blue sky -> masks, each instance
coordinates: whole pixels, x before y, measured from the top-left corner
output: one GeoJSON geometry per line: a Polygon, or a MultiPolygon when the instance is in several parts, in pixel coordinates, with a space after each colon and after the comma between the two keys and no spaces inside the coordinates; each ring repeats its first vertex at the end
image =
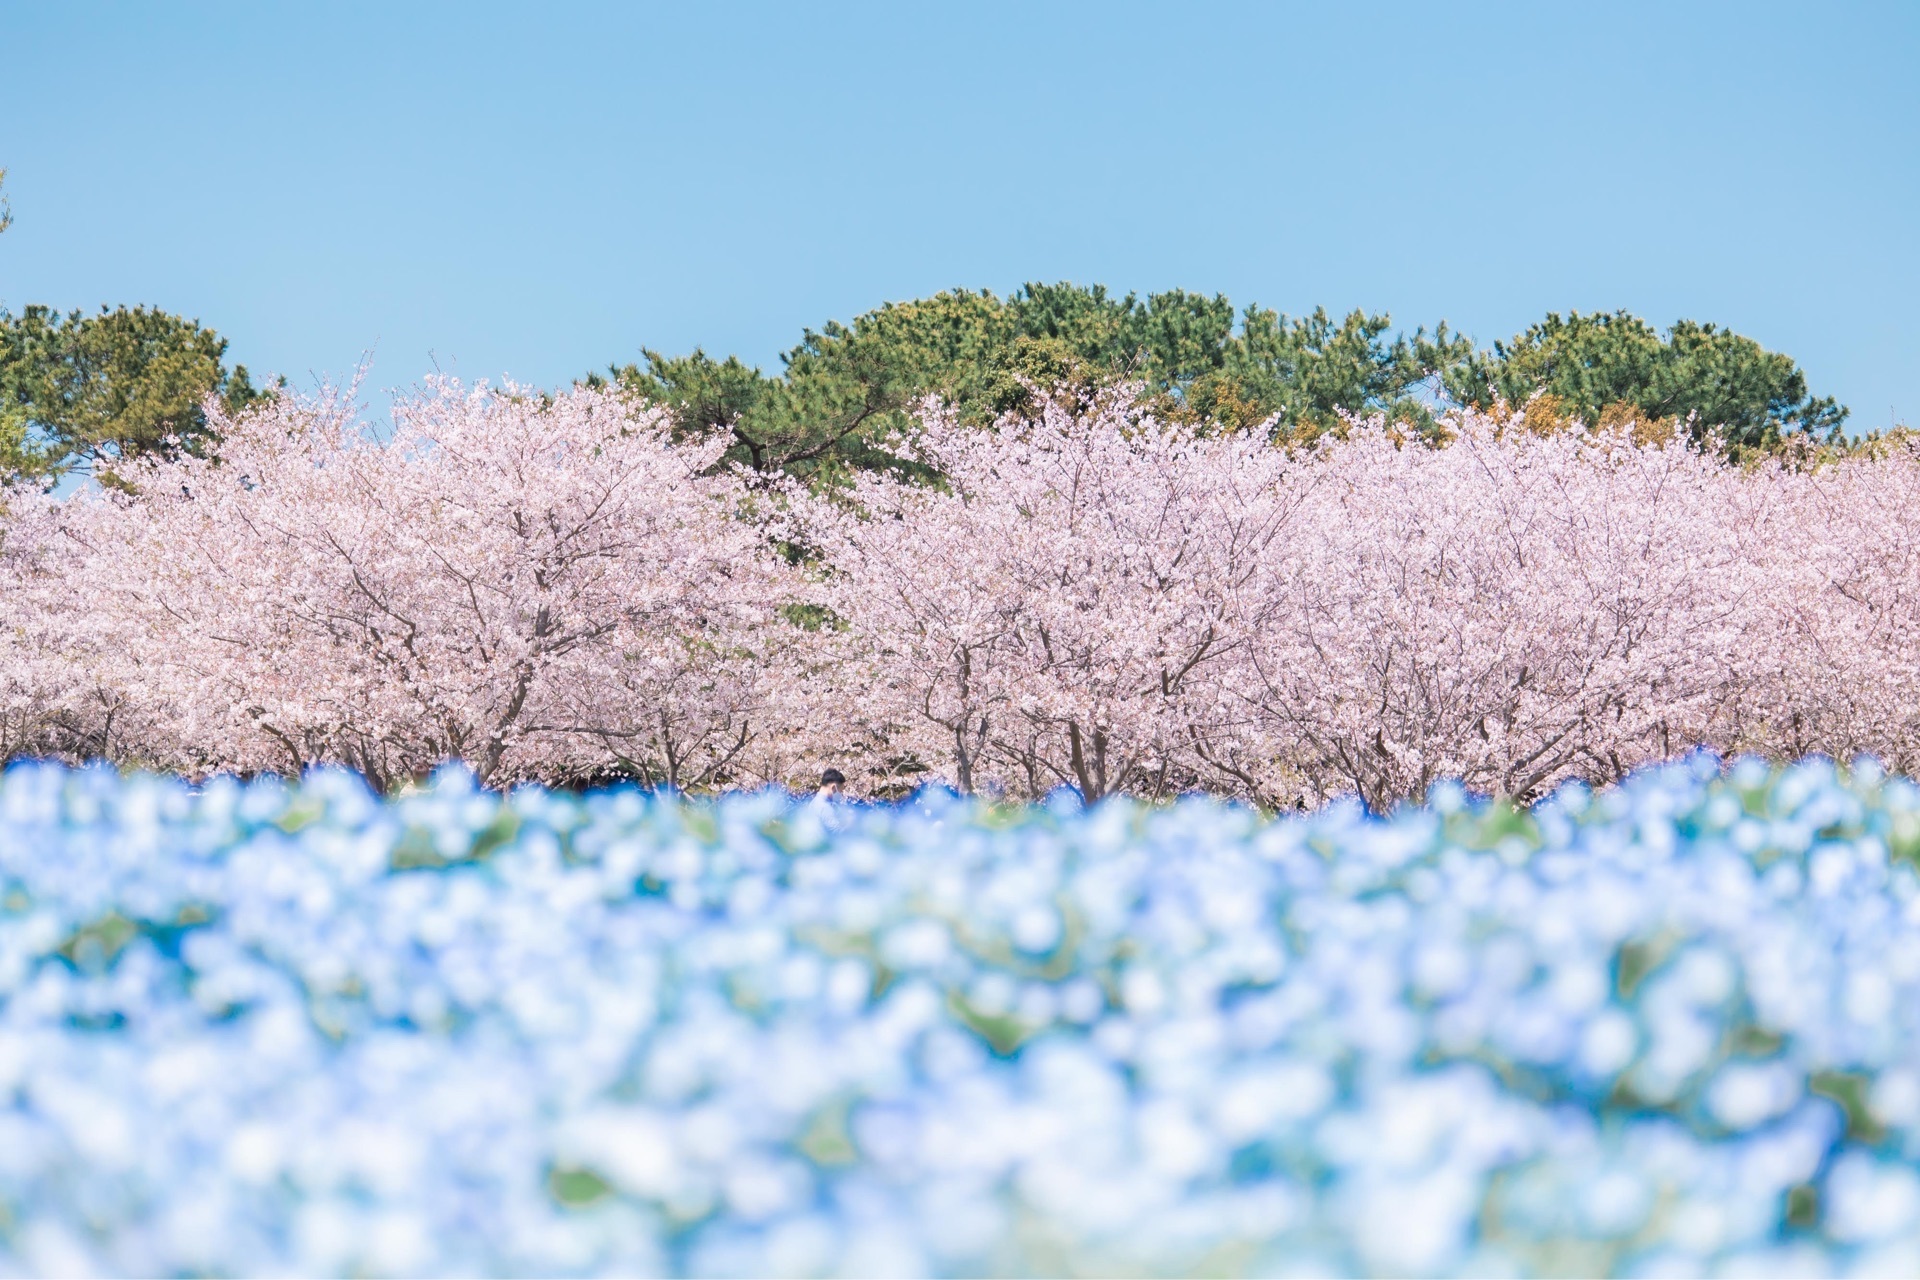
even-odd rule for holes
{"type": "Polygon", "coordinates": [[[875,4],[55,5],[0,1],[0,150],[17,223],[0,241],[0,305],[152,303],[213,325],[256,372],[343,377],[373,347],[373,385],[408,384],[433,368],[554,385],[651,347],[735,352],[770,366],[806,325],[946,288],[1067,279],[1144,292],[1178,285],[1288,310],[1387,309],[1406,328],[1444,319],[1486,344],[1552,310],[1628,308],[1661,325],[1683,317],[1727,324],[1799,359],[1816,391],[1848,402],[1860,428],[1920,414],[1920,4],[875,4]]]}

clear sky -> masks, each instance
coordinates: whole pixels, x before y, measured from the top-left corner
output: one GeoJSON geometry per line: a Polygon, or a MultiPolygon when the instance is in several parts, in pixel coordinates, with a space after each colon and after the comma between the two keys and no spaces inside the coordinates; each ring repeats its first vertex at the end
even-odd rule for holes
{"type": "Polygon", "coordinates": [[[652,348],[736,353],[772,366],[805,326],[946,288],[1066,279],[1143,292],[1180,286],[1286,310],[1386,309],[1406,329],[1444,319],[1486,344],[1554,310],[1627,308],[1663,326],[1680,317],[1724,323],[1800,360],[1816,392],[1840,396],[1861,428],[1920,413],[1920,3],[1566,4],[712,4],[57,4],[0,0],[0,148],[17,225],[0,239],[0,305],[151,303],[216,327],[253,371],[342,377],[373,347],[375,387],[409,383],[433,368],[551,385],[652,348]]]}

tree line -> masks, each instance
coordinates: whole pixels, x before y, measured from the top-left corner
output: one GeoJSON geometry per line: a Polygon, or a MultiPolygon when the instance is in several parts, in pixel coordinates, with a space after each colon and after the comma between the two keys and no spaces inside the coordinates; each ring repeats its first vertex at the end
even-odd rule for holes
{"type": "Polygon", "coordinates": [[[1590,433],[1530,430],[1525,415],[1453,414],[1447,448],[1407,447],[1404,431],[1366,420],[1295,453],[1259,436],[1158,421],[1126,393],[1054,397],[985,431],[934,403],[896,449],[940,484],[882,466],[852,472],[842,485],[768,484],[721,462],[728,438],[685,439],[668,411],[603,386],[549,393],[435,381],[396,400],[389,429],[370,433],[346,396],[285,393],[236,416],[210,411],[222,454],[123,461],[124,487],[13,492],[0,557],[0,755],[94,759],[197,776],[346,764],[390,788],[458,756],[490,787],[527,779],[572,786],[619,779],[698,790],[803,783],[831,765],[872,796],[940,779],[962,790],[1035,799],[1064,784],[1087,798],[1207,791],[1272,807],[1312,806],[1349,792],[1382,810],[1447,778],[1526,802],[1572,777],[1598,784],[1697,745],[1782,758],[1872,752],[1901,773],[1920,766],[1919,444],[1907,439],[1806,467],[1770,458],[1739,466],[1624,424],[1590,433]]]}
{"type": "MultiPolygon", "coordinates": [[[[726,459],[763,473],[818,478],[903,465],[886,442],[908,428],[918,402],[935,395],[973,426],[1029,411],[1055,389],[1137,384],[1156,418],[1224,433],[1264,426],[1279,443],[1307,442],[1344,429],[1345,415],[1380,415],[1430,438],[1441,436],[1444,409],[1531,405],[1533,421],[1666,423],[1737,458],[1777,453],[1793,439],[1839,444],[1848,411],[1831,397],[1815,397],[1794,360],[1717,325],[1680,320],[1664,333],[1629,312],[1556,314],[1485,350],[1445,326],[1395,335],[1388,314],[1354,310],[1338,321],[1322,308],[1300,317],[1180,290],[1140,297],[1063,283],[1025,285],[1005,297],[965,289],[878,307],[848,322],[807,330],[774,374],[733,357],[643,351],[642,359],[582,379],[589,386],[613,385],[670,411],[682,435],[727,439],[726,459]]],[[[121,458],[216,449],[204,410],[210,396],[231,413],[274,393],[225,360],[229,342],[202,323],[147,307],[102,308],[94,314],[29,305],[16,315],[0,311],[0,468],[11,478],[52,479],[75,468],[106,476],[121,458]]]]}
{"type": "MultiPolygon", "coordinates": [[[[1354,310],[1337,320],[1323,308],[1303,317],[1178,289],[1144,297],[1064,282],[1027,284],[1002,297],[986,290],[954,289],[806,330],[773,374],[738,358],[642,350],[642,359],[581,378],[589,387],[613,386],[668,411],[681,436],[726,440],[725,459],[764,474],[828,480],[867,470],[912,470],[887,443],[910,426],[919,401],[938,396],[971,426],[1029,412],[1054,391],[1134,385],[1156,419],[1220,433],[1263,428],[1279,443],[1302,443],[1345,430],[1346,415],[1379,416],[1429,438],[1442,438],[1444,410],[1528,406],[1534,424],[1635,422],[1667,431],[1683,429],[1737,459],[1778,453],[1796,440],[1839,445],[1848,411],[1831,397],[1815,397],[1795,360],[1716,324],[1681,320],[1664,332],[1629,312],[1551,314],[1516,336],[1483,349],[1445,325],[1395,333],[1389,314],[1354,310]]],[[[205,410],[210,399],[231,414],[275,393],[226,360],[228,341],[202,323],[147,306],[65,312],[30,304],[15,314],[0,309],[0,477],[49,483],[77,469],[112,483],[126,459],[217,452],[205,410]]]]}
{"type": "Polygon", "coordinates": [[[1846,408],[1809,392],[1805,374],[1791,358],[1714,324],[1681,320],[1664,333],[1630,313],[1555,314],[1486,350],[1446,326],[1395,335],[1388,314],[1354,310],[1338,321],[1322,308],[1302,317],[1181,290],[1140,297],[1063,283],[1024,285],[1003,299],[988,291],[957,290],[873,309],[850,322],[806,331],[775,374],[700,350],[674,357],[653,350],[590,381],[614,383],[669,409],[684,434],[728,437],[730,458],[756,471],[806,475],[897,466],[884,443],[907,428],[918,400],[936,395],[973,426],[1028,412],[1058,389],[1136,383],[1155,418],[1224,433],[1264,426],[1280,443],[1308,442],[1345,429],[1346,415],[1378,415],[1432,438],[1444,434],[1440,413],[1450,407],[1483,411],[1529,404],[1534,423],[1634,421],[1684,430],[1737,458],[1778,452],[1796,438],[1827,445],[1842,442],[1846,408]]]}

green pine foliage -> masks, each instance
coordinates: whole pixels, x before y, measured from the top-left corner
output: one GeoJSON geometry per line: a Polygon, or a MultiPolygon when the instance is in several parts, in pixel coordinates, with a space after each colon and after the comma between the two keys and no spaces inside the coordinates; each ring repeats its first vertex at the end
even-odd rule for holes
{"type": "Polygon", "coordinates": [[[977,426],[1029,408],[1045,392],[1133,382],[1156,415],[1209,430],[1264,430],[1279,444],[1305,443],[1345,428],[1348,415],[1379,415],[1436,444],[1445,438],[1435,413],[1452,403],[1486,410],[1528,407],[1535,428],[1626,424],[1664,435],[1683,428],[1736,459],[1781,452],[1795,440],[1842,446],[1846,408],[1809,393],[1805,376],[1792,359],[1715,325],[1682,320],[1664,334],[1630,313],[1555,315],[1486,352],[1442,323],[1432,333],[1392,334],[1390,316],[1356,310],[1337,321],[1322,308],[1298,318],[1253,305],[1237,311],[1227,298],[1178,290],[1141,297],[1065,283],[1025,285],[1003,299],[987,291],[956,290],[876,309],[805,333],[776,374],[699,350],[681,357],[644,350],[644,362],[612,368],[608,376],[648,401],[670,406],[686,433],[730,435],[729,459],[759,472],[825,480],[851,469],[912,470],[887,445],[911,429],[911,414],[923,397],[938,396],[977,426]]]}
{"type": "Polygon", "coordinates": [[[869,311],[850,322],[806,331],[778,375],[699,351],[675,358],[647,349],[644,363],[613,368],[609,376],[645,399],[673,407],[683,431],[730,433],[730,459],[759,471],[825,478],[847,468],[906,468],[886,443],[910,429],[912,409],[924,397],[937,395],[978,426],[1033,406],[1036,397],[1063,386],[1088,390],[1118,382],[1137,382],[1161,417],[1224,429],[1264,428],[1283,440],[1310,438],[1341,425],[1340,411],[1380,412],[1429,432],[1434,425],[1428,401],[1417,393],[1447,362],[1466,358],[1472,345],[1440,328],[1435,335],[1387,338],[1390,317],[1355,311],[1337,324],[1322,310],[1300,319],[1253,306],[1238,314],[1227,298],[1180,291],[1118,298],[1099,286],[1029,284],[1004,299],[986,291],[957,290],[869,311]]]}
{"type": "Polygon", "coordinates": [[[12,477],[48,478],[77,467],[109,481],[116,459],[181,450],[204,452],[214,446],[204,404],[213,396],[232,412],[272,393],[254,386],[245,367],[224,365],[227,340],[197,322],[148,307],[103,309],[93,316],[77,311],[63,315],[45,306],[29,306],[17,317],[0,311],[0,466],[12,477]]]}
{"type": "Polygon", "coordinates": [[[1847,410],[1832,399],[1811,396],[1804,374],[1790,357],[1765,350],[1756,341],[1713,325],[1681,320],[1664,335],[1625,311],[1609,314],[1552,314],[1513,339],[1448,366],[1445,389],[1459,402],[1487,410],[1501,402],[1518,407],[1539,393],[1553,397],[1557,413],[1595,424],[1614,406],[1627,406],[1648,418],[1684,422],[1698,442],[1714,435],[1734,457],[1778,452],[1792,436],[1827,445],[1839,442],[1847,410]]]}

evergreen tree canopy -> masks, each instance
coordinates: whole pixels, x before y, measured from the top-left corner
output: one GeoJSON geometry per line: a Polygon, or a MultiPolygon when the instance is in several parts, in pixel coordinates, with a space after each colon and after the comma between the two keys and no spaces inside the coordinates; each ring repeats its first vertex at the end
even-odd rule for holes
{"type": "Polygon", "coordinates": [[[177,451],[203,452],[211,445],[203,402],[212,394],[234,410],[272,393],[254,388],[244,365],[229,370],[223,363],[228,341],[196,322],[147,307],[104,309],[92,316],[76,311],[63,315],[44,306],[28,306],[18,317],[0,313],[0,464],[15,474],[51,475],[66,468],[85,467],[106,479],[114,459],[177,451]]]}
{"type": "Polygon", "coordinates": [[[1611,314],[1553,314],[1510,341],[1452,364],[1445,375],[1446,391],[1459,402],[1484,409],[1499,401],[1518,407],[1540,392],[1552,397],[1551,411],[1595,424],[1624,406],[1652,418],[1688,421],[1696,440],[1716,432],[1733,456],[1775,450],[1792,433],[1827,442],[1837,441],[1848,409],[1809,393],[1804,374],[1789,356],[1767,351],[1751,339],[1709,324],[1679,320],[1664,337],[1644,321],[1624,311],[1611,314]]]}
{"type": "Polygon", "coordinates": [[[1118,298],[1099,286],[1029,284],[1003,300],[988,291],[955,290],[911,302],[886,304],[845,324],[830,322],[783,356],[784,373],[772,377],[731,357],[718,361],[701,350],[675,358],[647,349],[644,364],[613,368],[612,377],[647,399],[674,407],[681,431],[703,434],[724,429],[734,440],[729,457],[761,471],[825,476],[845,468],[902,468],[882,446],[906,427],[915,401],[934,394],[954,405],[964,420],[983,426],[1005,413],[1030,408],[1037,391],[1137,381],[1162,417],[1231,429],[1271,424],[1276,438],[1309,438],[1340,424],[1339,411],[1382,412],[1427,429],[1433,420],[1417,388],[1473,349],[1447,330],[1387,340],[1388,316],[1353,312],[1337,325],[1322,309],[1302,319],[1251,306],[1238,316],[1226,297],[1176,291],[1118,298]]]}

